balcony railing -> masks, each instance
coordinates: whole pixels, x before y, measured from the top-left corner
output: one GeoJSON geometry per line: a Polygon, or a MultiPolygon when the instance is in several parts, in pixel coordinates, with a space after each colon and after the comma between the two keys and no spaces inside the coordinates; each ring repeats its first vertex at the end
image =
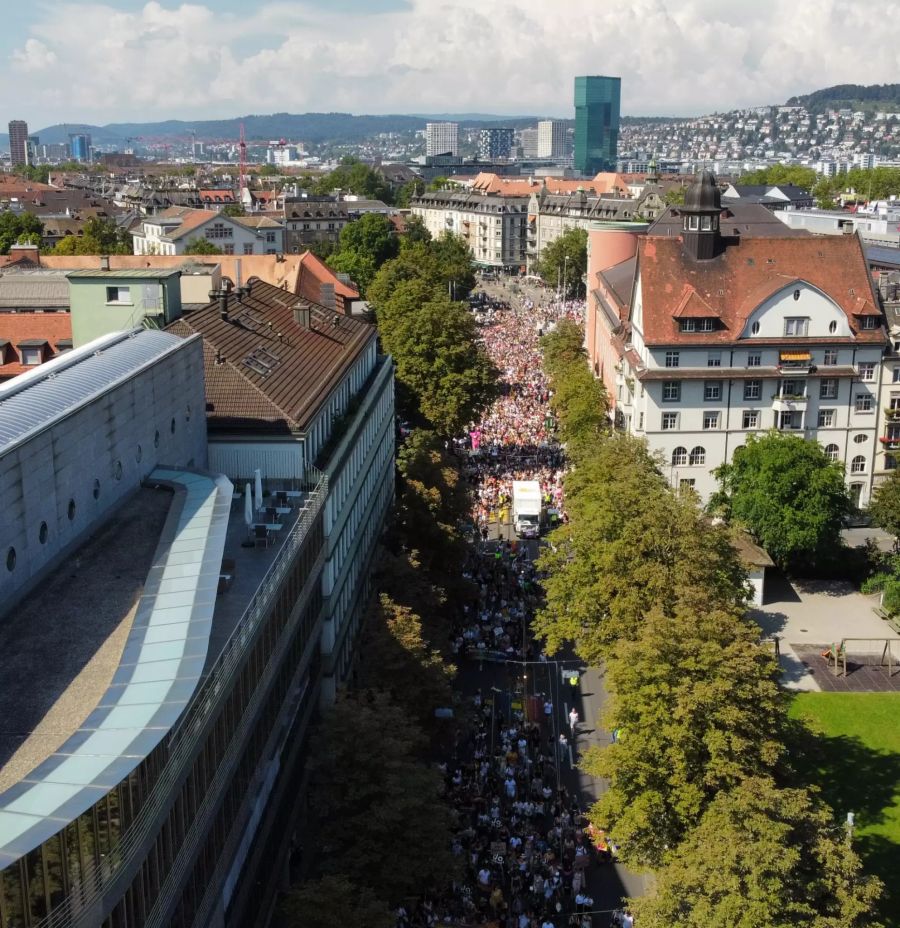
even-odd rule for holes
{"type": "Polygon", "coordinates": [[[883,444],[886,450],[895,450],[900,449],[900,436],[894,436],[888,435],[886,436],[880,437],[879,441],[883,444]]]}

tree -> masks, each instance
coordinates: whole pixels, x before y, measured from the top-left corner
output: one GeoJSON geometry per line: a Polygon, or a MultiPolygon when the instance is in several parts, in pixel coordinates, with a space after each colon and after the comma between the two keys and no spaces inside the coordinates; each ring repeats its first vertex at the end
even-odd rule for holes
{"type": "Polygon", "coordinates": [[[670,206],[679,205],[683,205],[687,188],[684,184],[677,186],[672,186],[666,193],[664,199],[666,204],[670,206]]]}
{"type": "Polygon", "coordinates": [[[783,753],[784,723],[783,697],[777,683],[778,668],[771,654],[759,644],[759,628],[747,620],[740,609],[707,608],[701,603],[698,608],[677,607],[671,616],[656,606],[646,613],[634,639],[623,639],[614,644],[607,666],[607,684],[613,693],[606,726],[622,733],[617,743],[587,752],[581,766],[593,775],[608,778],[609,786],[589,814],[593,822],[610,831],[621,848],[623,859],[639,866],[659,866],[667,849],[678,844],[718,793],[753,775],[773,773],[783,753]]]}
{"type": "Polygon", "coordinates": [[[578,228],[568,230],[544,248],[536,267],[538,273],[548,286],[561,286],[565,296],[583,296],[585,292],[584,278],[587,271],[587,230],[578,228]]]}
{"type": "Polygon", "coordinates": [[[240,217],[246,215],[246,210],[241,202],[227,203],[222,210],[222,214],[231,217],[240,217]]]}
{"type": "Polygon", "coordinates": [[[775,164],[759,170],[747,173],[741,176],[739,183],[743,185],[783,185],[792,184],[809,191],[813,190],[817,182],[817,175],[813,169],[797,165],[789,165],[775,164]]]}
{"type": "Polygon", "coordinates": [[[440,270],[441,284],[447,287],[449,293],[454,300],[466,299],[476,283],[471,251],[463,238],[446,231],[441,235],[430,242],[430,248],[440,270]]]}
{"type": "Polygon", "coordinates": [[[53,248],[52,255],[102,255],[133,254],[133,246],[129,233],[117,225],[114,220],[92,217],[85,221],[82,236],[67,235],[53,248]]]}
{"type": "Polygon", "coordinates": [[[393,203],[393,191],[383,176],[369,166],[350,156],[343,158],[338,166],[331,172],[320,177],[314,184],[314,192],[321,194],[329,194],[336,189],[389,203],[393,203]]]}
{"type": "Polygon", "coordinates": [[[190,255],[210,255],[223,254],[222,249],[217,246],[206,238],[197,236],[187,241],[185,248],[185,254],[190,255]]]}
{"type": "Polygon", "coordinates": [[[731,464],[722,465],[716,472],[722,491],[711,500],[711,506],[721,508],[737,522],[747,528],[778,565],[784,568],[805,569],[825,564],[841,549],[842,520],[852,509],[840,464],[830,461],[819,444],[793,435],[773,431],[760,438],[750,436],[745,446],[735,453],[731,464]]]}
{"type": "Polygon", "coordinates": [[[388,260],[396,256],[399,250],[399,245],[390,220],[385,216],[375,213],[367,213],[357,220],[346,224],[341,231],[338,250],[328,258],[329,265],[336,270],[350,275],[363,295],[378,269],[388,260]]]}
{"type": "Polygon", "coordinates": [[[416,196],[420,196],[425,190],[425,183],[423,179],[419,178],[414,178],[401,186],[396,194],[396,205],[401,208],[405,209],[409,207],[411,199],[416,196]]]}
{"type": "Polygon", "coordinates": [[[18,243],[26,238],[31,242],[33,236],[37,236],[37,242],[40,242],[43,231],[43,226],[41,222],[34,214],[26,212],[20,214],[16,214],[10,211],[5,211],[0,214],[0,254],[8,254],[12,245],[18,243]]]}
{"type": "Polygon", "coordinates": [[[448,177],[439,175],[434,177],[427,185],[426,189],[429,191],[436,191],[444,189],[449,186],[450,182],[448,177]]]}
{"type": "Polygon", "coordinates": [[[419,727],[383,693],[368,692],[356,698],[342,697],[326,714],[310,748],[311,808],[316,809],[318,825],[312,846],[317,847],[322,874],[343,874],[357,886],[368,887],[379,897],[395,903],[405,896],[444,886],[453,878],[457,868],[449,846],[455,817],[444,800],[442,778],[438,770],[422,761],[427,742],[419,727]]]}
{"type": "Polygon", "coordinates": [[[405,410],[407,417],[424,418],[438,434],[444,437],[456,436],[486,408],[497,394],[498,373],[483,348],[477,343],[475,323],[465,304],[452,301],[445,295],[434,292],[433,285],[421,278],[400,283],[390,299],[378,309],[379,330],[385,350],[394,356],[397,381],[408,391],[414,406],[405,410]]]}
{"type": "Polygon", "coordinates": [[[396,920],[386,903],[379,899],[370,888],[353,883],[345,876],[340,874],[302,882],[285,895],[279,906],[281,922],[286,928],[345,928],[350,925],[371,928],[392,928],[396,920]]]}
{"type": "Polygon", "coordinates": [[[875,488],[868,510],[874,524],[882,528],[897,539],[900,538],[900,471],[894,469],[889,475],[886,480],[875,488]]]}
{"type": "Polygon", "coordinates": [[[816,802],[804,789],[779,789],[769,777],[754,777],[716,796],[697,828],[671,853],[647,896],[632,901],[636,922],[644,928],[757,928],[764,925],[773,928],[878,928],[871,915],[882,889],[877,878],[862,876],[860,859],[833,821],[830,809],[816,802]]]}
{"type": "Polygon", "coordinates": [[[429,244],[432,240],[432,236],[425,225],[424,220],[419,216],[411,215],[406,218],[406,226],[401,243],[401,248],[409,244],[418,243],[429,244]]]}

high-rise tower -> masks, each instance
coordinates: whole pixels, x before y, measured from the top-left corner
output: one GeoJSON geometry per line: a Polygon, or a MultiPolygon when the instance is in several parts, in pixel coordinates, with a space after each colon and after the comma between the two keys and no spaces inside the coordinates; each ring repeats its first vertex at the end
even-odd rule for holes
{"type": "Polygon", "coordinates": [[[574,168],[590,177],[603,170],[615,170],[620,110],[621,78],[601,76],[584,76],[575,78],[574,92],[576,117],[574,151],[574,168]]]}
{"type": "Polygon", "coordinates": [[[11,159],[11,165],[28,165],[28,127],[26,122],[22,120],[11,120],[8,125],[11,159]]]}

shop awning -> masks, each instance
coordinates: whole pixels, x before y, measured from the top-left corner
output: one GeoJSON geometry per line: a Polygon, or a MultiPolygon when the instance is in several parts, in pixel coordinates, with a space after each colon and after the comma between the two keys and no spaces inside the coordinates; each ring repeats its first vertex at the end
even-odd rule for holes
{"type": "Polygon", "coordinates": [[[808,351],[789,351],[787,352],[780,352],[780,361],[811,361],[811,353],[808,351]]]}

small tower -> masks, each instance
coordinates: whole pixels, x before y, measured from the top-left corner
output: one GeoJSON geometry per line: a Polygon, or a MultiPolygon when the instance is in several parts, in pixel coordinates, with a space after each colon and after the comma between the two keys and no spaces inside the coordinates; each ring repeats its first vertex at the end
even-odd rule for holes
{"type": "Polygon", "coordinates": [[[692,185],[686,189],[684,204],[679,210],[683,218],[683,240],[685,253],[695,260],[701,261],[713,259],[721,252],[721,239],[719,225],[721,210],[721,193],[716,183],[715,175],[708,171],[703,171],[692,185]]]}
{"type": "Polygon", "coordinates": [[[658,184],[660,180],[658,165],[654,154],[648,165],[648,172],[646,178],[647,184],[658,184]]]}

